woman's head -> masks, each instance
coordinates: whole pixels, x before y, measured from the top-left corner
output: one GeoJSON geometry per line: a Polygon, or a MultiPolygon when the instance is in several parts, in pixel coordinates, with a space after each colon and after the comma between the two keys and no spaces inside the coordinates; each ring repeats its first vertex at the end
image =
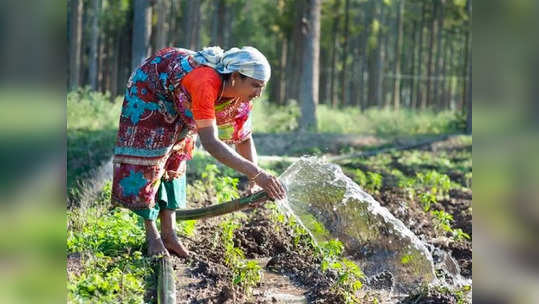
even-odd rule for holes
{"type": "Polygon", "coordinates": [[[201,64],[209,66],[215,69],[222,74],[226,74],[236,72],[249,77],[266,82],[268,81],[271,75],[271,68],[265,56],[254,47],[247,46],[240,49],[238,48],[233,48],[223,53],[222,49],[218,47],[211,47],[205,48],[201,51],[195,53],[194,60],[201,64]]]}
{"type": "Polygon", "coordinates": [[[224,83],[224,87],[223,96],[228,97],[239,97],[243,101],[251,100],[260,96],[264,87],[265,87],[266,83],[265,81],[260,80],[244,75],[239,72],[232,72],[234,73],[222,74],[224,83]]]}
{"type": "Polygon", "coordinates": [[[235,96],[240,97],[244,100],[250,100],[260,95],[263,88],[271,76],[271,68],[265,56],[254,47],[247,46],[242,48],[233,48],[223,53],[222,49],[218,47],[205,48],[194,55],[194,58],[198,63],[212,67],[223,76],[227,84],[225,88],[224,96],[235,96]]]}

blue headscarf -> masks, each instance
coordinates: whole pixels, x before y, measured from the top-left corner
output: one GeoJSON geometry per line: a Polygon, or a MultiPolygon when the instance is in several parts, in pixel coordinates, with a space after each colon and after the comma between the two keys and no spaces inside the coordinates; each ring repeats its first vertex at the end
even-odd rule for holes
{"type": "Polygon", "coordinates": [[[237,72],[252,78],[263,81],[269,81],[271,74],[271,68],[265,56],[254,47],[247,46],[240,49],[238,48],[233,48],[225,52],[219,47],[206,47],[201,51],[196,52],[193,59],[200,64],[212,67],[222,74],[237,72]]]}

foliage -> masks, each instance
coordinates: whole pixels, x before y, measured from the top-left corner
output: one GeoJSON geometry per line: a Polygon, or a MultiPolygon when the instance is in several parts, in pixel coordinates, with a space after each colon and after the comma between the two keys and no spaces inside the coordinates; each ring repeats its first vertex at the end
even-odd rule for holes
{"type": "Polygon", "coordinates": [[[465,239],[470,239],[470,237],[467,233],[463,232],[461,228],[455,229],[450,225],[454,220],[452,215],[447,213],[442,210],[434,210],[430,213],[434,217],[433,220],[435,224],[435,228],[440,231],[444,233],[449,233],[455,241],[461,241],[465,239]]]}
{"type": "Polygon", "coordinates": [[[78,182],[88,175],[94,169],[111,157],[115,140],[118,121],[121,110],[121,103],[118,98],[111,104],[109,95],[91,91],[87,88],[69,93],[67,97],[67,184],[68,191],[73,195],[78,191],[74,188],[78,182]]]}
{"type": "MultiPolygon", "coordinates": [[[[385,136],[456,133],[463,131],[456,128],[454,122],[457,118],[457,114],[450,112],[442,112],[436,113],[427,111],[419,112],[407,110],[396,112],[387,110],[371,109],[363,112],[355,108],[334,109],[322,104],[317,107],[318,132],[323,133],[346,134],[371,134],[385,136]]],[[[299,117],[299,108],[294,102],[287,106],[278,106],[262,101],[255,104],[253,112],[253,128],[256,132],[265,133],[276,133],[296,130],[299,117]]]]}
{"type": "Polygon", "coordinates": [[[255,261],[246,261],[243,251],[239,248],[234,246],[234,231],[241,226],[240,225],[231,220],[220,222],[221,232],[221,236],[220,238],[225,250],[224,256],[225,262],[231,269],[233,273],[233,283],[244,287],[248,294],[250,292],[252,287],[258,284],[261,279],[261,267],[255,261]]]}
{"type": "Polygon", "coordinates": [[[263,99],[256,102],[252,113],[253,130],[259,133],[270,133],[287,132],[295,130],[298,126],[297,120],[299,119],[300,111],[296,103],[292,103],[287,106],[278,106],[270,103],[263,99]]]}
{"type": "Polygon", "coordinates": [[[217,166],[213,164],[208,164],[205,169],[201,175],[202,177],[208,185],[211,185],[215,192],[216,197],[218,202],[222,203],[235,199],[239,198],[239,193],[237,187],[239,180],[238,178],[234,178],[227,176],[217,177],[220,172],[217,166]]]}
{"type": "Polygon", "coordinates": [[[110,182],[105,184],[103,191],[93,205],[87,208],[77,208],[67,211],[68,222],[67,253],[80,255],[83,269],[80,273],[68,273],[68,301],[78,303],[86,302],[99,303],[143,303],[146,289],[153,284],[153,272],[150,259],[143,257],[141,252],[144,246],[144,234],[138,218],[134,213],[123,209],[115,209],[109,212],[105,202],[109,202],[111,186],[110,182]]]}
{"type": "Polygon", "coordinates": [[[320,244],[322,254],[321,255],[322,262],[321,263],[321,270],[325,272],[328,271],[334,271],[337,275],[337,280],[336,284],[334,287],[340,295],[341,294],[347,303],[351,303],[356,301],[355,292],[362,288],[362,284],[361,279],[364,279],[364,274],[355,263],[341,256],[345,247],[340,240],[334,239],[320,244]]]}
{"type": "Polygon", "coordinates": [[[112,257],[100,252],[96,252],[94,256],[90,255],[85,261],[84,270],[80,275],[72,275],[67,283],[68,295],[68,302],[77,303],[142,303],[147,286],[144,282],[150,280],[153,273],[150,259],[143,257],[141,251],[135,251],[131,253],[124,253],[118,256],[112,257]]]}
{"type": "Polygon", "coordinates": [[[185,220],[178,223],[178,227],[181,234],[191,237],[194,236],[196,228],[196,220],[185,220]]]}
{"type": "Polygon", "coordinates": [[[368,171],[366,175],[361,169],[356,169],[353,171],[354,175],[354,180],[361,186],[365,188],[368,192],[373,193],[378,193],[381,188],[383,184],[383,177],[381,174],[374,172],[369,172],[368,171]]]}

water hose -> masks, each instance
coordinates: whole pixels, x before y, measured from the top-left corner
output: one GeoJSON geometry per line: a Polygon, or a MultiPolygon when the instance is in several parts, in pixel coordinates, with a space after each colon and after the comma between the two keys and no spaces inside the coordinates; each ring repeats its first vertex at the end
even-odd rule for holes
{"type": "Polygon", "coordinates": [[[251,204],[261,202],[269,199],[269,197],[265,191],[259,191],[248,196],[233,200],[221,204],[217,204],[206,207],[194,209],[184,209],[176,211],[176,220],[191,220],[217,216],[241,210],[246,208],[250,206],[251,204]]]}

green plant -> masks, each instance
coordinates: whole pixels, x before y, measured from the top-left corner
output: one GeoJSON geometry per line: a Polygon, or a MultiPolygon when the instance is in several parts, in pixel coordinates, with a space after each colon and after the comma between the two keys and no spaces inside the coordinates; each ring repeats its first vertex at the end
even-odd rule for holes
{"type": "Polygon", "coordinates": [[[233,273],[233,283],[238,285],[244,287],[247,293],[251,293],[251,288],[260,282],[261,278],[261,267],[255,261],[246,261],[243,252],[240,248],[234,247],[233,239],[235,230],[241,226],[231,220],[221,222],[221,240],[225,250],[225,262],[231,269],[233,273]]]}
{"type": "Polygon", "coordinates": [[[354,172],[354,180],[361,186],[365,186],[367,183],[367,177],[364,172],[360,169],[355,169],[354,172]]]}
{"type": "Polygon", "coordinates": [[[367,184],[367,188],[372,192],[377,192],[381,189],[382,185],[383,178],[381,174],[373,172],[367,172],[367,174],[369,178],[369,180],[367,184]]]}
{"type": "Polygon", "coordinates": [[[434,215],[435,228],[446,232],[450,232],[452,231],[451,224],[452,220],[453,222],[453,216],[441,210],[434,210],[430,212],[433,217],[434,215]]]}
{"type": "Polygon", "coordinates": [[[452,230],[452,236],[454,240],[459,241],[466,239],[470,240],[470,235],[464,232],[463,232],[461,228],[456,229],[452,230]]]}
{"type": "Polygon", "coordinates": [[[237,188],[238,183],[239,179],[226,176],[219,177],[220,171],[216,164],[207,164],[201,176],[205,181],[207,185],[212,187],[215,191],[215,195],[218,202],[224,202],[229,201],[233,199],[239,198],[239,192],[237,188]]]}
{"type": "Polygon", "coordinates": [[[186,221],[181,221],[178,225],[180,226],[178,227],[182,234],[192,237],[194,235],[196,228],[196,220],[184,220],[186,221]]]}
{"type": "Polygon", "coordinates": [[[422,203],[423,209],[425,212],[429,211],[431,207],[431,205],[437,203],[437,200],[436,195],[431,192],[423,192],[425,193],[421,193],[418,195],[421,205],[422,203]]]}
{"type": "Polygon", "coordinates": [[[355,296],[355,294],[362,286],[361,279],[364,279],[364,274],[354,262],[343,257],[342,256],[344,249],[343,243],[337,239],[333,239],[320,244],[321,260],[321,270],[324,272],[331,270],[337,273],[337,280],[336,284],[333,288],[345,299],[345,303],[352,303],[358,300],[355,296]]]}

